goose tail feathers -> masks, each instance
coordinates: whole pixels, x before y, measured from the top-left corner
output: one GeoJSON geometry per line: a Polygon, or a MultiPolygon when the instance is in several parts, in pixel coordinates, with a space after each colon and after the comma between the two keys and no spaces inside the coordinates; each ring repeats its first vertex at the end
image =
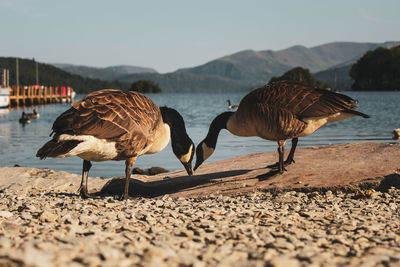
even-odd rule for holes
{"type": "Polygon", "coordinates": [[[360,116],[364,118],[370,118],[370,116],[364,113],[354,110],[348,110],[347,112],[355,115],[360,116]]]}
{"type": "Polygon", "coordinates": [[[66,154],[74,148],[80,143],[83,141],[79,140],[67,140],[63,141],[52,139],[43,145],[37,152],[36,157],[39,157],[40,159],[44,159],[48,157],[61,157],[65,154],[66,154]]]}

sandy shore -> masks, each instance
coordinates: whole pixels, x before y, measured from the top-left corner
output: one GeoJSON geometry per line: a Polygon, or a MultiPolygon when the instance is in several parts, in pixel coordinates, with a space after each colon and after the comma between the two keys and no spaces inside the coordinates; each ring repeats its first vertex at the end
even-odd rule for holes
{"type": "Polygon", "coordinates": [[[193,177],[187,177],[183,170],[152,176],[132,176],[130,191],[132,198],[123,202],[113,199],[123,190],[122,180],[118,177],[113,179],[89,178],[89,188],[100,197],[83,201],[76,193],[80,182],[80,175],[44,169],[0,167],[0,266],[133,266],[307,266],[347,265],[360,266],[400,266],[400,146],[380,143],[355,143],[314,148],[299,149],[295,157],[296,163],[288,167],[288,172],[278,177],[271,177],[265,166],[276,161],[276,153],[253,154],[202,165],[193,177]]]}

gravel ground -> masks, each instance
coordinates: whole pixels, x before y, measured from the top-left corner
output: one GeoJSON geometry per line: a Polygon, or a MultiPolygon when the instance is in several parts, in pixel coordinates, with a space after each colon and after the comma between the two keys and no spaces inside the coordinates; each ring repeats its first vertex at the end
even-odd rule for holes
{"type": "Polygon", "coordinates": [[[209,196],[205,198],[173,198],[166,196],[159,198],[136,198],[121,202],[110,197],[84,200],[73,194],[46,193],[40,192],[25,196],[18,196],[4,191],[0,193],[0,266],[133,266],[336,266],[350,265],[357,266],[400,266],[400,190],[392,188],[386,193],[374,192],[371,198],[356,198],[355,192],[310,192],[260,193],[238,196],[209,196]]]}

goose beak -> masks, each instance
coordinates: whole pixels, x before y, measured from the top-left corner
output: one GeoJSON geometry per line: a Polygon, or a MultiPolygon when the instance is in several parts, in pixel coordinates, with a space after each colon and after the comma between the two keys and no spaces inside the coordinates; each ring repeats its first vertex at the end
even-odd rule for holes
{"type": "Polygon", "coordinates": [[[183,167],[184,166],[186,170],[188,175],[191,176],[192,176],[193,172],[192,168],[192,164],[189,162],[185,163],[183,163],[183,167]]]}
{"type": "Polygon", "coordinates": [[[194,171],[204,162],[200,160],[196,160],[196,165],[195,163],[194,171]]]}

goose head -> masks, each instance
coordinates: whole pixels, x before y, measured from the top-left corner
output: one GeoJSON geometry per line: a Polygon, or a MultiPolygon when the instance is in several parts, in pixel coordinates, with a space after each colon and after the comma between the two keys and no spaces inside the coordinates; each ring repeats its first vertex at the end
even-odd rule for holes
{"type": "Polygon", "coordinates": [[[195,146],[191,139],[189,138],[185,140],[178,140],[174,142],[172,138],[172,148],[175,155],[179,160],[182,164],[187,172],[187,173],[190,177],[193,173],[192,165],[192,161],[194,156],[195,146]]]}
{"type": "Polygon", "coordinates": [[[170,128],[171,134],[171,140],[172,148],[173,152],[178,159],[182,164],[187,172],[190,177],[193,173],[192,165],[192,161],[194,156],[195,146],[193,142],[186,132],[185,124],[183,119],[181,115],[174,109],[166,107],[161,107],[160,109],[164,123],[168,124],[170,128]]]}

